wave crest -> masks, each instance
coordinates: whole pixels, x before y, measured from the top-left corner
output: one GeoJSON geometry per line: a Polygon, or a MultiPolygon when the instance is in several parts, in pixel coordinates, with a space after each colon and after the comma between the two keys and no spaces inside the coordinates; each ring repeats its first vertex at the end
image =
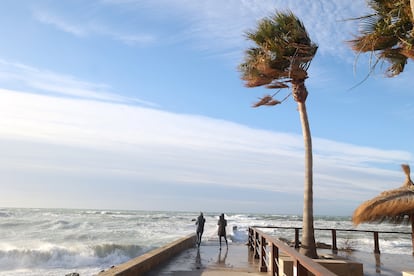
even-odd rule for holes
{"type": "Polygon", "coordinates": [[[143,254],[146,250],[137,245],[104,244],[74,248],[69,248],[58,246],[47,246],[47,249],[20,249],[0,250],[0,271],[16,269],[53,268],[76,268],[95,267],[98,265],[102,267],[108,267],[122,263],[143,254]]]}
{"type": "Polygon", "coordinates": [[[109,244],[103,244],[101,245],[97,245],[93,247],[94,254],[98,257],[100,258],[104,258],[106,257],[114,254],[119,255],[119,254],[128,256],[130,258],[134,258],[142,254],[143,254],[143,249],[141,246],[135,245],[131,245],[109,244]]]}

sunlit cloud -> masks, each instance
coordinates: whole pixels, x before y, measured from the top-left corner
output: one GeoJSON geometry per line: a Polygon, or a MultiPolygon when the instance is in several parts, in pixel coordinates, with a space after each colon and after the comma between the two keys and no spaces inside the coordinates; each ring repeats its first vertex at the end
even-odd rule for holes
{"type": "Polygon", "coordinates": [[[50,25],[61,31],[80,37],[95,36],[99,36],[108,37],[114,40],[119,41],[130,46],[140,46],[152,44],[156,39],[154,35],[147,33],[143,34],[133,33],[127,30],[118,30],[113,26],[108,25],[104,23],[99,23],[95,20],[91,20],[78,18],[65,18],[56,12],[41,10],[43,11],[35,11],[33,14],[34,19],[41,23],[50,25]]]}
{"type": "Polygon", "coordinates": [[[50,25],[62,31],[81,37],[93,35],[105,36],[129,45],[151,45],[157,41],[157,37],[163,36],[163,43],[173,43],[185,41],[203,51],[236,57],[240,57],[242,51],[248,44],[243,33],[254,28],[258,20],[273,13],[277,10],[282,11],[291,10],[303,21],[313,40],[319,44],[319,53],[323,55],[330,55],[350,62],[354,62],[354,56],[345,42],[351,39],[357,28],[357,21],[351,19],[365,14],[368,9],[364,1],[357,1],[352,4],[342,1],[326,1],[322,4],[318,1],[308,1],[304,2],[299,0],[288,1],[278,0],[242,1],[238,0],[220,1],[156,0],[144,2],[136,0],[119,1],[105,0],[95,2],[102,8],[118,9],[130,19],[128,22],[135,22],[137,28],[144,32],[131,31],[130,24],[116,25],[108,18],[104,18],[99,14],[95,14],[93,18],[83,18],[75,14],[69,15],[64,11],[54,10],[38,10],[34,12],[34,18],[42,23],[50,25]],[[182,27],[170,33],[165,31],[164,27],[178,21],[182,27]],[[157,15],[152,18],[146,18],[145,14],[157,15]],[[163,30],[157,29],[157,25],[164,26],[163,30]],[[149,33],[149,26],[151,26],[151,33],[149,33]]]}
{"type": "Polygon", "coordinates": [[[135,45],[146,45],[150,44],[155,41],[154,37],[150,35],[139,35],[141,36],[135,35],[127,35],[115,34],[113,33],[109,36],[111,36],[116,40],[118,40],[128,45],[134,46],[135,45]]]}
{"type": "Polygon", "coordinates": [[[36,93],[45,93],[71,97],[75,97],[105,101],[120,102],[126,102],[146,105],[151,106],[157,106],[157,104],[135,98],[130,98],[111,92],[112,88],[106,84],[98,84],[80,80],[72,76],[57,73],[47,70],[37,68],[20,63],[4,61],[0,59],[0,83],[6,87],[18,88],[36,93]]]}
{"type": "Polygon", "coordinates": [[[75,23],[70,23],[64,19],[57,16],[44,12],[38,11],[33,14],[34,18],[40,22],[45,24],[49,24],[62,31],[70,33],[74,35],[82,37],[82,36],[86,36],[88,33],[86,29],[80,25],[74,24],[75,23]]]}
{"type": "MultiPolygon", "coordinates": [[[[189,185],[196,187],[247,189],[285,194],[301,195],[303,186],[303,138],[299,135],[261,130],[230,122],[199,116],[172,113],[144,107],[70,98],[60,98],[1,89],[0,94],[0,136],[7,147],[3,148],[0,164],[10,174],[17,171],[37,172],[49,175],[61,175],[61,185],[65,183],[65,175],[81,175],[85,179],[102,178],[139,183],[169,183],[176,186],[189,185]]],[[[394,188],[402,183],[403,175],[399,170],[399,164],[413,161],[413,156],[405,151],[379,149],[335,142],[314,137],[315,199],[326,200],[337,197],[338,192],[352,202],[359,202],[385,189],[394,188]]],[[[13,178],[11,174],[4,177],[13,178]]]]}
{"type": "MultiPolygon", "coordinates": [[[[33,190],[42,198],[42,188],[48,198],[54,192],[63,194],[62,203],[67,201],[66,193],[70,188],[74,197],[72,206],[77,207],[78,197],[86,197],[83,191],[88,189],[92,193],[85,201],[101,200],[101,206],[108,207],[115,192],[122,200],[130,196],[133,207],[140,202],[149,203],[145,208],[161,208],[147,198],[173,202],[178,195],[194,202],[203,200],[204,192],[223,191],[237,193],[244,198],[230,197],[204,199],[204,204],[242,206],[249,209],[262,203],[267,206],[287,202],[287,198],[294,197],[300,200],[288,203],[295,208],[303,202],[304,157],[303,138],[296,134],[262,130],[231,122],[202,116],[174,113],[160,110],[158,104],[140,98],[138,89],[136,98],[126,96],[110,83],[81,79],[75,74],[66,74],[22,63],[0,60],[0,153],[0,172],[2,179],[0,191],[15,190],[16,202],[22,202],[33,197],[33,190]],[[246,198],[253,190],[260,194],[247,203],[246,198]],[[259,202],[263,194],[272,198],[269,202],[259,202]],[[177,193],[159,195],[159,190],[177,193]],[[179,192],[192,189],[192,193],[183,195],[179,192]]],[[[255,27],[257,21],[275,10],[291,9],[303,21],[313,40],[319,44],[318,56],[326,56],[352,63],[354,56],[343,41],[351,38],[356,23],[345,19],[364,14],[365,2],[360,1],[350,4],[340,0],[328,1],[312,1],[252,0],[204,1],[182,0],[92,0],[86,14],[65,11],[63,5],[47,3],[46,7],[35,9],[33,16],[42,31],[59,31],[64,36],[75,38],[74,42],[109,43],[112,51],[127,50],[122,44],[142,47],[158,45],[151,50],[168,52],[170,45],[199,50],[203,56],[227,56],[239,61],[247,42],[243,33],[255,27]]],[[[413,154],[397,148],[385,150],[313,137],[315,207],[342,196],[341,205],[356,205],[386,189],[394,188],[401,184],[404,177],[399,167],[401,163],[413,163],[413,154]]],[[[309,85],[313,91],[335,85],[333,93],[339,93],[353,86],[345,79],[334,79],[332,66],[322,66],[311,66],[309,85]]],[[[400,111],[408,120],[413,117],[412,106],[404,102],[400,111]]],[[[350,97],[336,97],[337,101],[350,100],[350,97]]],[[[410,86],[408,74],[403,82],[410,86]]],[[[133,83],[137,87],[145,87],[140,83],[133,83]]],[[[146,64],[137,64],[145,70],[146,64]]],[[[27,203],[30,208],[39,205],[27,203]]],[[[124,64],[137,61],[125,60],[124,64]]],[[[156,85],[154,89],[164,90],[156,85]]]]}
{"type": "Polygon", "coordinates": [[[136,0],[118,1],[106,0],[101,3],[120,7],[124,10],[129,7],[132,15],[138,11],[150,9],[152,13],[159,14],[161,19],[168,22],[168,18],[179,18],[187,23],[180,33],[175,35],[176,40],[192,41],[192,44],[203,50],[219,53],[226,52],[231,52],[240,54],[240,50],[246,47],[247,42],[244,36],[245,32],[254,28],[258,20],[273,13],[277,10],[282,11],[291,10],[303,21],[312,39],[319,44],[319,53],[344,59],[349,62],[353,62],[353,55],[344,41],[350,40],[357,27],[357,22],[349,19],[361,16],[367,9],[365,1],[357,1],[352,4],[342,1],[325,1],[322,5],[321,1],[305,1],[298,0],[288,1],[278,0],[242,1],[238,0],[222,1],[215,0],[211,1],[154,0],[144,5],[141,1],[136,0]]]}

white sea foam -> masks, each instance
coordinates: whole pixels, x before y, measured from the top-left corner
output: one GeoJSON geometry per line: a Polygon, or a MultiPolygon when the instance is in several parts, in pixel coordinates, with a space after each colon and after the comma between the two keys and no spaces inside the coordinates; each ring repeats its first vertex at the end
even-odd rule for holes
{"type": "MultiPolygon", "coordinates": [[[[199,213],[123,211],[99,210],[21,209],[0,209],[0,276],[53,275],[63,275],[73,272],[79,272],[82,276],[95,275],[102,270],[126,261],[195,231],[195,220],[199,213]]],[[[245,243],[248,237],[247,230],[251,225],[263,226],[302,227],[301,216],[244,214],[225,214],[228,222],[227,233],[229,242],[238,243],[245,243]]],[[[337,231],[338,247],[346,247],[371,253],[374,247],[372,233],[348,232],[337,231]]],[[[386,253],[411,254],[411,236],[407,234],[380,234],[380,251],[386,253]]],[[[315,228],[327,228],[354,229],[349,217],[315,217],[315,228]]],[[[217,242],[217,226],[218,214],[204,212],[206,220],[203,241],[217,242]]],[[[379,224],[381,225],[363,225],[357,229],[383,231],[391,231],[410,232],[410,228],[404,225],[379,224]]],[[[291,229],[263,229],[275,236],[293,240],[295,232],[291,229]]],[[[331,232],[315,230],[316,241],[331,244],[331,232]]]]}

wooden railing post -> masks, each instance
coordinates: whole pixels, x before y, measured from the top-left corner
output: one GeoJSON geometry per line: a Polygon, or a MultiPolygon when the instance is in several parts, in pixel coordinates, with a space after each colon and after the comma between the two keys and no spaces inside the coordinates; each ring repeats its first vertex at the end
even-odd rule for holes
{"type": "Polygon", "coordinates": [[[299,228],[295,228],[295,248],[299,248],[300,247],[299,244],[299,228]]]}
{"type": "Polygon", "coordinates": [[[306,268],[304,268],[298,260],[295,260],[294,263],[293,271],[293,275],[300,276],[307,276],[308,274],[308,272],[306,268]]]}
{"type": "Polygon", "coordinates": [[[334,229],[331,230],[332,234],[332,251],[336,252],[337,251],[338,251],[337,245],[337,241],[336,230],[334,229]]]}
{"type": "Polygon", "coordinates": [[[251,228],[249,228],[249,237],[248,244],[250,251],[253,251],[254,249],[254,230],[251,228]]]}
{"type": "Polygon", "coordinates": [[[306,276],[310,275],[325,276],[335,276],[335,274],[313,260],[301,254],[296,250],[292,248],[284,242],[273,237],[272,236],[254,228],[255,236],[260,244],[260,261],[259,268],[262,273],[266,271],[273,276],[279,276],[279,270],[280,266],[279,253],[281,251],[288,256],[293,262],[293,275],[298,276],[306,276]]]}
{"type": "Polygon", "coordinates": [[[254,258],[257,259],[259,258],[259,235],[255,230],[254,239],[254,258]]]}
{"type": "Polygon", "coordinates": [[[265,237],[261,236],[260,239],[260,272],[267,272],[266,257],[266,241],[265,237]]]}
{"type": "Polygon", "coordinates": [[[276,275],[279,276],[279,267],[278,263],[279,255],[279,251],[278,247],[276,247],[272,242],[271,248],[272,252],[271,261],[271,269],[270,269],[272,274],[271,274],[272,276],[276,275]]]}
{"type": "Polygon", "coordinates": [[[374,231],[374,253],[379,254],[380,254],[379,246],[379,242],[378,233],[377,231],[374,231]]]}

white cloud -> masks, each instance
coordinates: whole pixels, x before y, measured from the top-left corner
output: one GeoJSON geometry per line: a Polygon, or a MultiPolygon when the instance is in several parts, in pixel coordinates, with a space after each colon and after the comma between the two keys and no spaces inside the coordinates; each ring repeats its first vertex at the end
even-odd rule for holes
{"type": "Polygon", "coordinates": [[[353,1],[351,6],[347,1],[338,0],[330,1],[326,0],[310,1],[294,0],[290,1],[278,0],[258,0],[248,1],[232,0],[226,1],[212,0],[208,1],[172,0],[154,0],[144,4],[139,0],[117,1],[106,0],[101,3],[118,6],[124,9],[129,7],[132,14],[139,10],[150,9],[152,13],[160,14],[160,18],[166,21],[170,18],[179,19],[188,23],[174,39],[195,40],[194,44],[204,50],[216,52],[236,52],[240,54],[240,50],[245,48],[247,43],[243,34],[248,30],[254,29],[258,20],[272,14],[275,10],[284,11],[290,9],[303,21],[313,40],[319,44],[319,53],[337,57],[339,56],[351,62],[353,61],[353,55],[344,42],[352,38],[352,34],[356,32],[357,22],[349,19],[364,15],[368,9],[364,0],[353,1]]]}
{"type": "MultiPolygon", "coordinates": [[[[229,122],[205,117],[171,113],[142,107],[85,100],[61,98],[17,92],[3,89],[0,93],[0,132],[2,152],[0,159],[4,179],[15,179],[17,174],[43,174],[45,182],[55,182],[58,176],[60,188],[71,187],[73,178],[92,179],[98,190],[99,182],[112,181],[112,185],[121,185],[131,180],[142,188],[161,184],[173,187],[185,186],[200,187],[209,186],[212,190],[224,188],[262,191],[286,195],[301,196],[303,185],[303,139],[297,135],[260,130],[229,122]]],[[[315,138],[314,148],[315,152],[314,173],[315,197],[317,202],[338,198],[338,194],[356,204],[384,190],[399,186],[403,180],[403,174],[397,169],[400,163],[413,161],[412,155],[406,152],[362,147],[315,138]]]]}
{"type": "Polygon", "coordinates": [[[43,10],[38,10],[33,13],[33,17],[39,22],[53,26],[57,29],[74,35],[80,37],[85,37],[94,35],[108,37],[114,40],[120,41],[125,44],[132,46],[151,45],[156,39],[154,35],[147,33],[143,34],[133,33],[127,30],[118,30],[113,26],[109,26],[103,23],[99,23],[95,20],[76,18],[64,18],[62,15],[55,12],[43,10]]]}
{"type": "Polygon", "coordinates": [[[88,33],[86,29],[80,25],[71,23],[62,18],[59,18],[58,16],[47,13],[43,11],[36,11],[34,14],[34,18],[40,22],[45,24],[49,24],[54,26],[56,28],[65,32],[71,33],[71,34],[82,37],[87,35],[88,33]]]}
{"type": "Polygon", "coordinates": [[[129,35],[117,34],[113,33],[109,36],[111,36],[116,40],[118,40],[128,45],[134,46],[135,45],[148,45],[155,41],[155,40],[154,36],[148,35],[129,35]]]}
{"type": "Polygon", "coordinates": [[[103,9],[110,7],[111,10],[118,10],[123,15],[122,20],[115,21],[111,18],[104,18],[102,14],[94,13],[93,18],[84,18],[80,15],[74,14],[69,16],[65,11],[53,10],[42,10],[34,12],[34,17],[40,22],[51,25],[60,30],[79,36],[97,35],[104,36],[117,40],[129,45],[151,45],[156,42],[158,37],[163,37],[163,43],[174,43],[178,41],[185,41],[202,50],[213,53],[234,56],[238,58],[247,45],[244,35],[245,31],[254,29],[258,20],[271,14],[276,10],[283,11],[290,9],[303,21],[313,40],[319,44],[319,53],[342,58],[350,62],[354,61],[354,56],[344,42],[350,39],[357,29],[357,22],[349,19],[364,15],[368,9],[364,0],[353,1],[351,6],[347,1],[336,0],[332,1],[326,0],[310,1],[294,0],[290,1],[278,0],[255,0],[245,1],[235,0],[221,1],[217,0],[203,1],[181,0],[155,0],[147,1],[131,0],[121,1],[103,0],[98,2],[97,6],[103,9]],[[180,28],[171,32],[169,26],[176,26],[178,21],[180,28]],[[145,30],[140,33],[130,27],[132,21],[135,28],[145,30]],[[161,30],[157,30],[157,26],[163,26],[161,30]],[[146,15],[152,14],[151,19],[146,15]]]}
{"type": "Polygon", "coordinates": [[[154,107],[157,104],[135,98],[127,97],[111,92],[111,87],[106,84],[100,84],[92,83],[80,80],[72,76],[57,73],[33,67],[23,64],[14,62],[10,62],[0,59],[0,82],[4,85],[11,87],[18,87],[25,90],[43,93],[47,93],[65,96],[105,101],[134,103],[146,105],[154,107]]]}

